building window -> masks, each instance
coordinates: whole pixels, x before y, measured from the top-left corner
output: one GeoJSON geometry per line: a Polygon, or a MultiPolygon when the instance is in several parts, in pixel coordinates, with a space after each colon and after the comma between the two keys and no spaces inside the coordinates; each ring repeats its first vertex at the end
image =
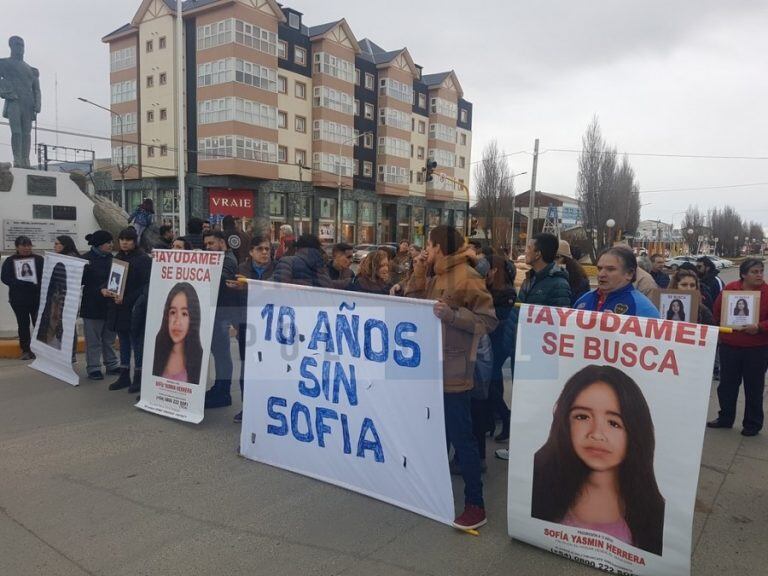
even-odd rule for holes
{"type": "Polygon", "coordinates": [[[154,77],[150,75],[146,77],[146,87],[148,88],[152,88],[154,85],[154,77]]]}
{"type": "Polygon", "coordinates": [[[462,146],[466,146],[467,144],[467,136],[465,133],[461,133],[460,136],[460,143],[462,146]]]}
{"type": "Polygon", "coordinates": [[[288,117],[286,112],[282,111],[278,111],[277,120],[277,127],[279,128],[286,129],[288,121],[287,120],[288,117]]]}
{"type": "Polygon", "coordinates": [[[382,78],[380,81],[380,85],[379,94],[388,96],[405,103],[411,104],[413,99],[413,89],[411,85],[404,83],[402,83],[392,78],[382,78]]]}
{"type": "Polygon", "coordinates": [[[412,169],[409,174],[409,183],[412,184],[414,183],[414,172],[412,169]]]}
{"type": "Polygon", "coordinates": [[[277,44],[277,54],[280,59],[287,59],[288,46],[286,41],[279,40],[277,44]]]}
{"type": "Polygon", "coordinates": [[[418,107],[424,109],[426,108],[426,96],[423,94],[419,93],[418,96],[418,107]]]}
{"type": "Polygon", "coordinates": [[[314,71],[332,76],[350,83],[354,83],[354,63],[337,57],[325,52],[318,52],[313,54],[314,64],[314,71]]]}
{"type": "Polygon", "coordinates": [[[321,107],[325,108],[346,114],[353,115],[353,105],[354,99],[351,94],[333,89],[326,86],[317,86],[313,88],[313,107],[321,107]]]}
{"type": "Polygon", "coordinates": [[[159,38],[159,42],[158,43],[159,49],[166,49],[167,45],[167,41],[165,36],[159,38]]]}
{"type": "Polygon", "coordinates": [[[197,31],[197,51],[232,42],[232,27],[233,19],[228,19],[202,26],[198,26],[197,31]]]}
{"type": "Polygon", "coordinates": [[[359,116],[360,114],[360,103],[358,99],[355,99],[354,102],[354,116],[359,116]]]}
{"type": "Polygon", "coordinates": [[[424,159],[425,157],[425,148],[421,146],[420,145],[417,149],[417,159],[424,159]]]}
{"type": "Polygon", "coordinates": [[[288,22],[290,27],[294,29],[300,29],[301,25],[301,21],[299,15],[295,13],[289,13],[289,15],[288,22]]]}
{"type": "Polygon", "coordinates": [[[306,133],[306,118],[301,116],[296,115],[298,116],[295,116],[295,130],[298,132],[302,133],[306,133]]]}
{"type": "Polygon", "coordinates": [[[124,163],[125,166],[135,165],[137,163],[138,155],[138,150],[136,145],[129,145],[124,148],[117,146],[112,148],[112,166],[118,166],[124,163]]]}
{"type": "Polygon", "coordinates": [[[146,112],[146,121],[149,123],[154,122],[154,111],[152,110],[150,110],[146,112]]]}
{"type": "Polygon", "coordinates": [[[404,158],[409,158],[410,145],[406,140],[390,137],[379,137],[378,142],[378,155],[389,155],[404,158]]]}
{"type": "Polygon", "coordinates": [[[282,94],[287,94],[287,78],[283,76],[278,75],[278,92],[282,94]]]}
{"type": "Polygon", "coordinates": [[[313,132],[312,137],[315,141],[319,140],[341,144],[351,144],[353,139],[353,130],[351,126],[325,120],[315,120],[313,123],[313,132]]]}
{"type": "Polygon", "coordinates": [[[300,166],[306,166],[306,151],[301,149],[296,149],[295,152],[295,163],[300,166]]]}
{"type": "Polygon", "coordinates": [[[465,108],[460,111],[460,121],[463,123],[467,123],[468,119],[468,112],[465,108]]]}
{"type": "Polygon", "coordinates": [[[364,161],[363,164],[363,176],[368,178],[372,177],[373,170],[373,166],[372,162],[364,161]]]}
{"type": "Polygon", "coordinates": [[[375,109],[373,104],[369,103],[365,103],[364,110],[364,116],[366,119],[373,120],[375,115],[375,109]]]}
{"type": "Polygon", "coordinates": [[[457,104],[438,97],[433,97],[430,101],[430,113],[443,115],[449,118],[456,119],[458,115],[458,109],[457,104]]]}
{"type": "Polygon", "coordinates": [[[375,79],[373,75],[366,72],[365,77],[365,88],[369,90],[374,90],[375,88],[375,79]]]}
{"type": "Polygon", "coordinates": [[[413,119],[410,114],[393,108],[379,108],[379,125],[391,126],[403,130],[408,130],[409,126],[413,124],[413,119]]]}
{"type": "Polygon", "coordinates": [[[442,167],[451,168],[455,167],[456,163],[456,159],[454,153],[447,150],[439,149],[430,149],[428,153],[429,159],[437,162],[438,166],[442,167]]]}
{"type": "Polygon", "coordinates": [[[353,176],[359,176],[359,171],[360,167],[359,164],[359,160],[355,159],[353,165],[353,176]]]}
{"type": "Polygon", "coordinates": [[[413,158],[414,156],[414,146],[412,143],[410,146],[410,158],[413,158]]]}
{"type": "Polygon", "coordinates": [[[321,153],[313,153],[313,170],[350,177],[352,175],[353,167],[352,159],[348,157],[339,156],[335,154],[321,153]]]}
{"type": "Polygon", "coordinates": [[[306,60],[307,54],[306,49],[296,46],[294,48],[294,62],[299,65],[304,66],[306,65],[306,60]]]}
{"type": "Polygon", "coordinates": [[[275,163],[277,159],[277,143],[235,135],[204,137],[198,141],[198,157],[203,160],[215,160],[229,158],[275,163]]]}
{"type": "Polygon", "coordinates": [[[147,149],[147,156],[150,157],[154,157],[155,155],[155,147],[153,146],[149,146],[147,149]]]}
{"type": "Polygon", "coordinates": [[[458,159],[458,167],[463,169],[464,168],[465,168],[466,161],[465,157],[461,156],[458,159]]]}
{"type": "Polygon", "coordinates": [[[283,146],[278,146],[278,162],[283,163],[287,163],[288,151],[287,147],[283,146]]]}
{"type": "Polygon", "coordinates": [[[389,184],[404,185],[407,183],[407,176],[405,167],[400,167],[388,165],[378,165],[378,181],[389,184]]]}
{"type": "Polygon", "coordinates": [[[360,86],[360,84],[361,72],[359,68],[355,68],[355,78],[354,82],[356,86],[360,86]]]}
{"type": "Polygon", "coordinates": [[[295,84],[295,96],[303,100],[306,100],[306,84],[302,82],[296,81],[295,84]]]}
{"type": "Polygon", "coordinates": [[[160,148],[160,156],[164,156],[163,157],[168,155],[168,149],[167,145],[161,145],[160,148]]]}
{"type": "Polygon", "coordinates": [[[429,128],[429,136],[431,139],[435,139],[450,143],[456,143],[456,129],[441,123],[430,123],[429,128]]]}
{"type": "Polygon", "coordinates": [[[137,131],[137,115],[134,113],[127,113],[120,116],[112,115],[112,129],[111,131],[112,135],[116,135],[134,133],[137,131]]]}
{"type": "Polygon", "coordinates": [[[159,84],[162,85],[166,85],[167,83],[167,74],[164,72],[159,74],[159,84]]]}
{"type": "Polygon", "coordinates": [[[373,134],[369,132],[368,132],[364,134],[363,139],[363,144],[365,148],[372,149],[373,147],[373,134]]]}
{"type": "Polygon", "coordinates": [[[424,175],[423,171],[420,170],[416,172],[416,183],[418,184],[422,184],[424,181],[424,175]]]}
{"type": "Polygon", "coordinates": [[[160,109],[159,116],[160,120],[163,121],[167,120],[167,109],[163,108],[164,109],[160,109]]]}
{"type": "Polygon", "coordinates": [[[136,100],[136,80],[128,80],[130,81],[119,82],[111,85],[111,103],[116,104],[136,100]]]}
{"type": "Polygon", "coordinates": [[[150,40],[146,41],[146,52],[149,53],[153,52],[153,40],[150,40]]]}
{"type": "Polygon", "coordinates": [[[136,49],[134,45],[130,47],[110,52],[110,71],[115,72],[126,69],[135,67],[136,63],[136,49]]]}
{"type": "Polygon", "coordinates": [[[425,134],[426,132],[426,123],[423,121],[419,121],[418,124],[418,133],[421,134],[425,134]]]}
{"type": "Polygon", "coordinates": [[[272,129],[277,129],[277,108],[257,102],[240,98],[227,97],[218,99],[198,102],[198,124],[208,124],[229,121],[236,121],[272,129]]]}

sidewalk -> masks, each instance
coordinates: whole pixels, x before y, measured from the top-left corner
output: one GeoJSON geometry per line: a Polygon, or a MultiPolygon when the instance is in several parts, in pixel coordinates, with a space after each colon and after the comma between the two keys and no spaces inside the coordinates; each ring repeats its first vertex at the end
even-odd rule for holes
{"type": "MultiPolygon", "coordinates": [[[[405,575],[583,575],[599,573],[510,539],[506,535],[506,463],[493,458],[491,441],[485,485],[489,522],[476,538],[394,507],[330,485],[238,457],[239,427],[231,422],[240,405],[208,412],[201,426],[188,425],[148,414],[133,407],[135,396],[106,390],[110,380],[93,382],[83,379],[80,387],[71,387],[30,369],[21,361],[0,360],[0,572],[7,576],[161,575],[405,575]]],[[[764,574],[768,558],[768,434],[746,439],[736,430],[707,430],[696,508],[693,575],[764,574]]],[[[457,506],[462,500],[461,480],[454,481],[457,506]]],[[[709,415],[716,413],[714,394],[709,415]]]]}

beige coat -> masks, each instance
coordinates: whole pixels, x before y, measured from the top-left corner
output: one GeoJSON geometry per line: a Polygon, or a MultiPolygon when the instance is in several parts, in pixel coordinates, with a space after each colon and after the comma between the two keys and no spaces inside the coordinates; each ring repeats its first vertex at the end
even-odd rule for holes
{"type": "Polygon", "coordinates": [[[457,393],[471,390],[474,385],[474,370],[477,347],[481,336],[493,331],[498,323],[493,305],[492,297],[486,287],[484,279],[469,265],[467,252],[463,249],[456,253],[442,258],[434,265],[434,275],[427,277],[426,265],[421,261],[416,262],[404,290],[405,296],[442,301],[448,304],[455,313],[455,317],[451,323],[443,320],[443,369],[444,391],[448,393],[457,393]]]}
{"type": "Polygon", "coordinates": [[[659,288],[652,276],[647,272],[641,268],[638,267],[636,271],[636,280],[634,284],[635,289],[645,295],[651,302],[656,303],[658,302],[659,292],[659,288]]]}

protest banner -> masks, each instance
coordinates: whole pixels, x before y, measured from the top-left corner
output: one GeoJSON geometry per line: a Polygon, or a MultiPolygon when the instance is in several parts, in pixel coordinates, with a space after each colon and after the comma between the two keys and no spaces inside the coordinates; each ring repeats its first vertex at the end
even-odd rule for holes
{"type": "Polygon", "coordinates": [[[142,372],[141,395],[138,407],[157,414],[197,424],[203,420],[212,332],[224,254],[220,252],[153,250],[153,256],[144,344],[144,368],[142,372]]]}
{"type": "Polygon", "coordinates": [[[690,569],[692,523],[718,329],[712,326],[570,309],[523,305],[520,311],[511,419],[508,488],[508,529],[511,536],[583,564],[619,574],[689,575],[690,569]]]}
{"type": "Polygon", "coordinates": [[[76,341],[76,321],[81,299],[81,284],[82,276],[87,260],[46,251],[41,288],[41,297],[37,315],[37,320],[32,336],[31,348],[37,357],[30,367],[75,386],[79,385],[79,377],[73,368],[72,359],[73,351],[76,341]]]}
{"type": "Polygon", "coordinates": [[[248,329],[245,362],[245,386],[240,453],[246,457],[353,490],[447,524],[454,520],[454,506],[447,456],[443,405],[441,324],[432,311],[435,302],[269,283],[250,282],[248,296],[248,329]]]}

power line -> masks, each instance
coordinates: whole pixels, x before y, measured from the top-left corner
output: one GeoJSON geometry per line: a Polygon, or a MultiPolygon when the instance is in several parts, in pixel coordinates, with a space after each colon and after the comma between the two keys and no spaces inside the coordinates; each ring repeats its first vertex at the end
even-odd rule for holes
{"type": "MultiPolygon", "coordinates": [[[[682,154],[666,153],[644,153],[640,152],[606,151],[600,153],[615,155],[640,156],[651,157],[674,158],[705,159],[747,160],[768,160],[768,157],[762,156],[741,156],[719,155],[682,154]]],[[[586,150],[570,149],[557,149],[551,148],[542,152],[542,154],[549,152],[574,153],[581,154],[586,150]]]]}
{"type": "Polygon", "coordinates": [[[646,194],[666,192],[698,191],[705,190],[712,190],[727,189],[760,186],[768,185],[768,182],[759,182],[755,183],[750,183],[726,185],[714,186],[705,186],[685,188],[672,188],[664,189],[642,190],[638,193],[642,194],[646,194]]]}

